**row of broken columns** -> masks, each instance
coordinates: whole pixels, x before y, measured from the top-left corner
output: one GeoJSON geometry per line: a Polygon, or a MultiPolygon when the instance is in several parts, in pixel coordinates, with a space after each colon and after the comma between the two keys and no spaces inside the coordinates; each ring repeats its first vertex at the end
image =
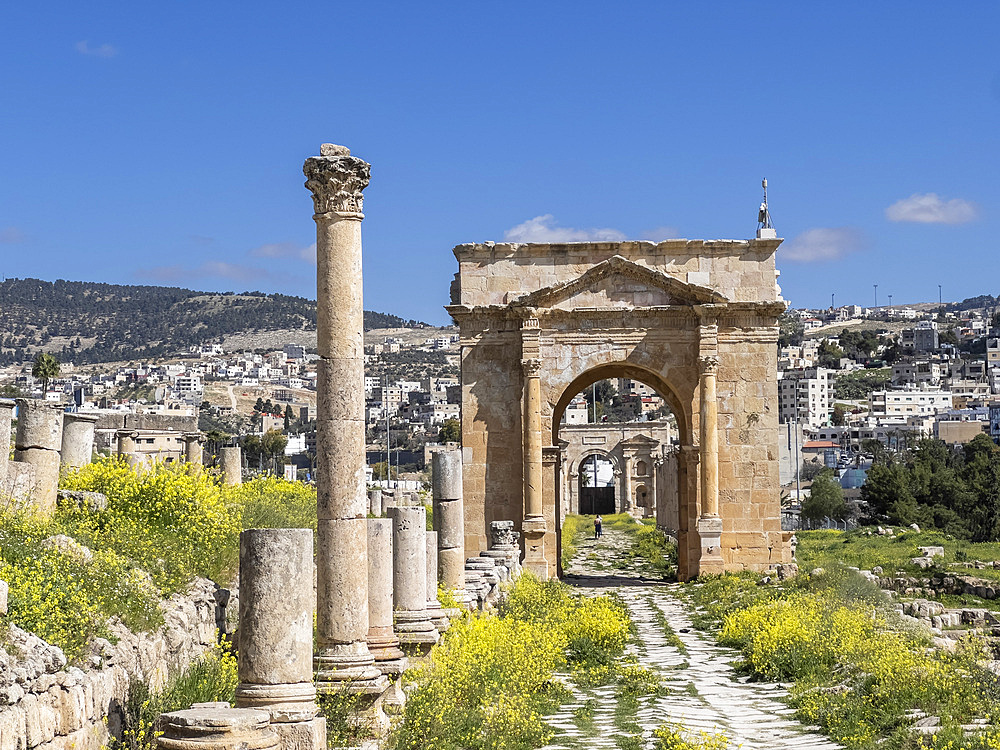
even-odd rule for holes
{"type": "Polygon", "coordinates": [[[241,574],[238,708],[200,707],[164,716],[160,746],[168,750],[190,749],[195,737],[199,748],[250,747],[322,748],[322,719],[316,717],[316,691],[341,691],[381,699],[404,664],[400,644],[425,649],[437,641],[439,620],[428,609],[428,600],[436,601],[437,564],[428,577],[427,547],[437,554],[445,585],[460,591],[464,585],[460,452],[449,458],[435,458],[435,520],[440,536],[429,546],[424,507],[389,507],[387,519],[370,519],[366,482],[361,226],[364,191],[370,180],[370,166],[341,146],[324,143],[319,156],[307,159],[303,168],[313,199],[317,238],[317,513],[316,588],[313,600],[311,532],[299,530],[249,530],[241,538],[241,574]],[[312,649],[312,603],[316,613],[316,651],[312,649]],[[456,489],[444,490],[445,475],[456,489]]]}
{"type": "MultiPolygon", "coordinates": [[[[55,509],[61,469],[77,469],[90,463],[93,458],[97,415],[77,412],[65,412],[61,405],[43,400],[21,398],[0,400],[0,498],[23,497],[41,512],[49,513],[55,509]],[[22,466],[11,466],[8,447],[4,441],[10,434],[15,408],[17,412],[17,425],[14,444],[14,463],[22,466]]],[[[140,432],[121,428],[115,432],[117,454],[134,466],[142,463],[135,444],[140,432]]],[[[222,448],[222,468],[227,483],[236,484],[241,482],[240,447],[222,448]]],[[[202,465],[202,436],[200,432],[182,433],[185,449],[185,460],[192,465],[202,465]]]]}

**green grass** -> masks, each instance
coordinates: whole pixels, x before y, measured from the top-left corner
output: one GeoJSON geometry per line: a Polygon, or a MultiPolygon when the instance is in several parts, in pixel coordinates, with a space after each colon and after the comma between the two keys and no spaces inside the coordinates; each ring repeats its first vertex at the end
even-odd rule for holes
{"type": "Polygon", "coordinates": [[[828,567],[837,563],[869,570],[879,565],[887,576],[898,572],[926,577],[936,573],[965,574],[993,581],[1000,581],[1000,570],[990,568],[979,570],[950,565],[950,563],[978,560],[986,562],[1000,560],[1000,543],[969,543],[937,531],[930,531],[897,533],[895,537],[882,536],[872,533],[873,529],[867,527],[848,532],[826,530],[797,532],[798,546],[796,555],[800,568],[807,572],[815,567],[828,567]],[[945,552],[943,558],[935,558],[935,568],[923,570],[911,563],[909,559],[920,556],[920,546],[942,546],[945,552]]]}

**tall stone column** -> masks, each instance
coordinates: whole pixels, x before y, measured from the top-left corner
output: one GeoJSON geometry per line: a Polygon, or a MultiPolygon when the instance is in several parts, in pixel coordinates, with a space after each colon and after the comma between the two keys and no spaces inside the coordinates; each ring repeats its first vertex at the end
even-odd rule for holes
{"type": "Polygon", "coordinates": [[[11,444],[11,431],[13,416],[13,411],[16,405],[15,401],[6,399],[0,399],[0,498],[4,490],[4,483],[7,477],[8,473],[9,456],[11,444]]]}
{"type": "Polygon", "coordinates": [[[55,509],[57,496],[60,467],[60,451],[62,439],[63,412],[61,407],[37,399],[17,399],[18,419],[15,440],[14,460],[34,465],[35,479],[31,494],[32,503],[43,513],[50,513],[55,509]]]}
{"type": "Polygon", "coordinates": [[[700,359],[701,372],[700,391],[701,495],[702,501],[701,514],[697,523],[701,546],[699,573],[723,573],[724,565],[721,550],[722,521],[719,515],[718,426],[718,409],[716,389],[717,357],[709,356],[700,359]]]}
{"type": "Polygon", "coordinates": [[[542,505],[542,451],[540,373],[541,364],[539,359],[532,358],[522,360],[524,380],[522,425],[523,429],[523,477],[524,517],[522,524],[525,547],[524,567],[542,580],[548,580],[548,568],[544,552],[544,539],[546,528],[542,505]]]}
{"type": "Polygon", "coordinates": [[[393,598],[396,628],[400,643],[415,653],[426,653],[438,639],[438,632],[427,609],[426,542],[426,510],[422,507],[397,507],[388,508],[388,514],[393,524],[393,598]]]}
{"type": "Polygon", "coordinates": [[[370,166],[341,145],[322,144],[319,157],[309,157],[304,164],[305,185],[312,193],[317,234],[317,344],[320,358],[317,364],[317,433],[318,589],[316,678],[322,688],[348,684],[354,692],[381,692],[388,685],[369,650],[367,520],[368,505],[365,482],[365,423],[361,223],[363,219],[363,191],[370,179],[370,166]]]}
{"type": "Polygon", "coordinates": [[[443,585],[459,596],[464,595],[465,583],[464,568],[465,564],[464,535],[464,507],[462,483],[462,450],[443,450],[432,454],[432,477],[433,523],[438,535],[438,574],[443,585]]]}
{"type": "Polygon", "coordinates": [[[98,416],[93,414],[65,413],[63,419],[63,428],[60,453],[62,466],[71,469],[79,468],[90,463],[93,457],[94,434],[98,416]]]}
{"type": "Polygon", "coordinates": [[[623,489],[624,495],[622,505],[622,512],[631,512],[634,507],[633,488],[632,479],[633,481],[634,466],[633,455],[629,452],[624,453],[624,476],[623,489]]]}
{"type": "Polygon", "coordinates": [[[240,534],[239,683],[236,689],[236,707],[267,711],[284,747],[299,750],[325,750],[325,723],[317,717],[316,690],[312,681],[313,616],[315,605],[313,586],[313,535],[311,529],[249,529],[240,534]]]}
{"type": "Polygon", "coordinates": [[[230,485],[237,485],[242,484],[243,479],[242,474],[243,470],[242,461],[242,451],[240,446],[227,446],[221,448],[221,465],[224,477],[225,484],[230,485]]]}
{"type": "Polygon", "coordinates": [[[185,449],[185,461],[192,466],[200,466],[203,462],[203,437],[201,432],[183,433],[183,438],[185,449]]]}

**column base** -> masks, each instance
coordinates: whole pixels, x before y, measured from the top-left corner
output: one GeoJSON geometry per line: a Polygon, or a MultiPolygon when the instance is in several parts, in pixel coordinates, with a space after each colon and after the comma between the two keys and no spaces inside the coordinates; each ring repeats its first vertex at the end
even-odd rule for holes
{"type": "Polygon", "coordinates": [[[701,548],[700,553],[698,574],[722,574],[725,570],[721,547],[721,537],[723,529],[722,519],[717,516],[701,516],[698,521],[697,525],[701,548]]]}
{"type": "Polygon", "coordinates": [[[279,737],[279,750],[327,750],[327,740],[326,719],[322,717],[316,717],[308,721],[302,721],[282,723],[276,723],[272,720],[271,727],[279,737]]]}
{"type": "Polygon", "coordinates": [[[431,619],[427,610],[410,611],[406,610],[398,610],[394,612],[395,623],[394,628],[405,655],[419,657],[429,654],[431,647],[439,641],[440,635],[431,619]]]}
{"type": "Polygon", "coordinates": [[[270,714],[272,724],[289,722],[294,723],[307,722],[316,717],[319,711],[316,701],[316,689],[312,682],[305,683],[273,684],[240,683],[235,690],[235,704],[237,708],[248,708],[266,711],[270,714]]]}
{"type": "Polygon", "coordinates": [[[334,692],[344,690],[351,694],[361,694],[365,695],[380,694],[388,687],[388,682],[379,669],[374,666],[374,659],[367,649],[367,644],[362,642],[363,654],[358,652],[357,643],[340,647],[327,648],[314,656],[314,674],[317,692],[334,692]]]}
{"type": "Polygon", "coordinates": [[[434,626],[439,633],[444,633],[450,626],[450,620],[448,614],[438,602],[434,607],[429,602],[427,612],[434,626]]]}
{"type": "Polygon", "coordinates": [[[528,516],[522,520],[522,530],[525,552],[522,566],[524,570],[534,575],[541,580],[548,580],[549,576],[548,564],[545,558],[544,541],[546,530],[545,518],[539,516],[528,516]]]}

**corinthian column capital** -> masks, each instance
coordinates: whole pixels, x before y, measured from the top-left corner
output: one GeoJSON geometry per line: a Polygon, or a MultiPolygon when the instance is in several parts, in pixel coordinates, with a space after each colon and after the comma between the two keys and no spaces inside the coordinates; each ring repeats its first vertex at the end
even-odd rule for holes
{"type": "Polygon", "coordinates": [[[521,363],[525,377],[535,377],[540,374],[541,366],[541,360],[536,358],[521,359],[521,363]]]}
{"type": "Polygon", "coordinates": [[[718,369],[719,361],[717,357],[711,356],[708,356],[699,358],[699,367],[702,374],[715,374],[718,369]]]}
{"type": "Polygon", "coordinates": [[[370,178],[370,164],[359,158],[351,156],[348,148],[331,144],[322,144],[320,156],[307,158],[302,169],[306,178],[305,187],[311,191],[316,215],[332,213],[347,215],[346,218],[363,218],[363,198],[362,191],[368,186],[370,178]]]}

